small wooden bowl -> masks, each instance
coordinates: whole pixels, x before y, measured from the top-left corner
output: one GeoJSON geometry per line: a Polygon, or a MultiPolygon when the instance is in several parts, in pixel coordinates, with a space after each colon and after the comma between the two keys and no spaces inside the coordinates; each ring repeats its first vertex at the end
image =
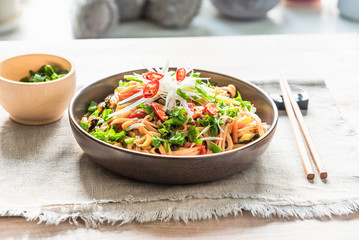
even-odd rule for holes
{"type": "Polygon", "coordinates": [[[70,61],[62,57],[48,54],[28,54],[13,57],[5,60],[0,63],[0,104],[9,114],[11,119],[22,124],[33,125],[38,125],[47,124],[59,120],[62,116],[70,101],[75,92],[76,84],[75,67],[70,61]],[[61,78],[47,82],[35,83],[19,82],[22,78],[29,75],[29,70],[38,71],[45,63],[68,71],[67,75],[61,78]]]}

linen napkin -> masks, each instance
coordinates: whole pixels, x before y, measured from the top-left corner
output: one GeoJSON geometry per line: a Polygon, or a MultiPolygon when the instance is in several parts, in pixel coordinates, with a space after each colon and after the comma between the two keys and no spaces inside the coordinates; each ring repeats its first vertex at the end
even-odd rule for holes
{"type": "MultiPolygon", "coordinates": [[[[306,179],[289,121],[284,111],[280,112],[278,128],[269,148],[261,157],[248,168],[228,178],[208,183],[185,185],[171,185],[146,183],[126,178],[104,169],[86,155],[76,142],[72,134],[66,112],[61,120],[51,124],[40,126],[28,126],[19,124],[9,119],[5,111],[0,108],[0,215],[23,216],[28,219],[53,224],[69,219],[75,222],[79,218],[83,219],[88,226],[95,226],[104,222],[124,224],[133,221],[140,222],[178,220],[185,221],[207,219],[239,214],[242,210],[248,210],[255,216],[267,217],[272,216],[309,218],[346,214],[359,210],[359,186],[358,135],[342,116],[341,112],[332,99],[324,81],[320,80],[300,81],[289,81],[290,85],[308,93],[310,98],[309,108],[305,116],[306,122],[329,173],[328,179],[323,181],[317,175],[313,182],[306,179]]],[[[275,81],[260,81],[255,84],[272,93],[278,91],[279,87],[275,81]]]]}

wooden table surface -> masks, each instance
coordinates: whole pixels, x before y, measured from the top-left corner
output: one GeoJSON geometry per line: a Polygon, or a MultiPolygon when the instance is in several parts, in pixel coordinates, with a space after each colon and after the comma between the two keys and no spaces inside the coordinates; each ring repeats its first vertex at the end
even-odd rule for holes
{"type": "MultiPolygon", "coordinates": [[[[19,54],[39,52],[53,53],[69,57],[75,63],[77,70],[77,78],[79,86],[122,71],[141,68],[145,65],[162,65],[169,59],[172,66],[191,63],[193,67],[226,73],[246,80],[273,79],[282,73],[289,78],[324,78],[343,115],[358,129],[359,110],[359,34],[343,34],[341,35],[292,35],[270,36],[180,38],[81,40],[62,42],[0,42],[0,57],[5,58],[19,54]]],[[[242,216],[234,216],[185,224],[181,222],[156,222],[143,224],[133,223],[122,226],[104,225],[97,229],[86,229],[81,222],[77,227],[66,222],[56,226],[49,226],[35,222],[28,222],[20,217],[0,217],[0,238],[23,239],[71,239],[159,239],[182,238],[193,239],[260,239],[358,239],[359,227],[359,212],[346,216],[337,216],[332,218],[303,220],[297,219],[262,218],[254,217],[248,212],[244,212],[242,216]]]]}

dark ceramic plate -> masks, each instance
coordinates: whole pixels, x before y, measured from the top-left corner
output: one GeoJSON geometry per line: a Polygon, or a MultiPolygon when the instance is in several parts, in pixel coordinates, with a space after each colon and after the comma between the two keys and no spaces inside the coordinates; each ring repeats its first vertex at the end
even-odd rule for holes
{"type": "Polygon", "coordinates": [[[201,73],[201,77],[210,77],[212,82],[216,83],[220,86],[231,84],[235,85],[244,99],[252,102],[257,109],[257,113],[262,120],[271,126],[265,135],[243,147],[226,152],[208,155],[190,156],[172,156],[156,155],[134,151],[113,146],[93,137],[85,131],[79,126],[79,122],[83,115],[87,112],[87,108],[91,100],[101,102],[107,95],[111,94],[118,85],[118,81],[128,74],[146,72],[146,69],[141,69],[117,74],[95,82],[81,89],[72,100],[69,107],[69,114],[70,124],[74,135],[78,143],[86,154],[102,166],[114,172],[127,177],[149,182],[179,184],[197,183],[211,181],[227,177],[239,172],[247,167],[257,159],[267,148],[274,134],[278,119],[278,112],[274,103],[266,93],[254,85],[242,80],[218,73],[200,70],[194,70],[201,73]]]}

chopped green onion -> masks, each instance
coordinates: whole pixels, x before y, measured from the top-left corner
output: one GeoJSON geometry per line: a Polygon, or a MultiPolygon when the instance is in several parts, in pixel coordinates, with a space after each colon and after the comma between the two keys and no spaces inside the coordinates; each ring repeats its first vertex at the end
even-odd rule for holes
{"type": "Polygon", "coordinates": [[[135,140],[135,138],[125,138],[124,141],[126,144],[132,144],[135,140]]]}
{"type": "Polygon", "coordinates": [[[218,153],[222,152],[222,150],[219,146],[212,142],[210,142],[209,147],[209,149],[213,151],[214,153],[218,153]]]}
{"type": "Polygon", "coordinates": [[[199,145],[202,145],[203,141],[203,140],[198,139],[198,138],[200,134],[199,130],[196,129],[196,125],[192,125],[194,126],[189,127],[188,134],[188,141],[191,142],[195,143],[199,145]]]}
{"type": "Polygon", "coordinates": [[[150,105],[145,105],[142,103],[138,105],[137,108],[141,108],[144,109],[145,112],[152,117],[154,117],[155,113],[152,106],[150,105]]]}
{"type": "Polygon", "coordinates": [[[130,86],[129,82],[121,80],[118,82],[119,87],[126,87],[130,86]]]}
{"type": "Polygon", "coordinates": [[[132,81],[136,81],[141,83],[144,82],[137,77],[138,76],[130,75],[126,75],[123,77],[127,80],[132,81]]]}
{"type": "Polygon", "coordinates": [[[112,117],[108,116],[113,112],[112,109],[107,109],[102,113],[101,118],[105,120],[103,121],[106,121],[110,119],[112,117]]]}
{"type": "Polygon", "coordinates": [[[123,131],[116,133],[112,126],[108,131],[108,126],[107,126],[103,129],[101,129],[96,127],[94,132],[89,133],[93,136],[108,143],[113,144],[115,143],[113,141],[118,141],[125,137],[127,132],[123,131]],[[110,141],[111,139],[112,141],[110,141]]]}
{"type": "Polygon", "coordinates": [[[97,104],[98,105],[96,102],[92,101],[91,102],[89,107],[88,108],[89,113],[90,112],[94,112],[97,108],[97,104]]]}
{"type": "Polygon", "coordinates": [[[81,127],[85,130],[88,130],[89,128],[89,124],[82,121],[79,122],[81,123],[79,123],[81,127]]]}
{"type": "Polygon", "coordinates": [[[185,138],[185,132],[181,132],[181,133],[177,131],[177,132],[173,134],[172,132],[171,137],[169,140],[170,143],[173,144],[178,144],[182,146],[184,145],[186,141],[185,138]]]}
{"type": "Polygon", "coordinates": [[[188,96],[187,93],[186,93],[179,88],[177,90],[177,94],[181,97],[186,100],[187,98],[188,100],[188,96]]]}
{"type": "Polygon", "coordinates": [[[207,92],[205,88],[207,87],[203,85],[201,79],[199,82],[197,79],[195,86],[196,90],[200,93],[201,93],[203,98],[208,102],[215,102],[216,100],[211,93],[207,92]]]}
{"type": "Polygon", "coordinates": [[[163,139],[156,135],[154,135],[151,141],[151,145],[155,147],[155,148],[159,148],[161,146],[162,142],[167,142],[167,140],[163,139]]]}
{"type": "Polygon", "coordinates": [[[217,95],[216,98],[218,100],[224,101],[222,102],[229,104],[227,103],[231,103],[235,105],[241,105],[241,102],[238,101],[234,99],[227,97],[219,95],[217,95]]]}
{"type": "Polygon", "coordinates": [[[195,88],[191,87],[183,87],[182,90],[195,93],[199,93],[198,92],[195,88]]]}
{"type": "Polygon", "coordinates": [[[90,116],[90,117],[93,116],[97,116],[98,117],[100,113],[100,109],[99,111],[98,109],[94,111],[90,116]]]}
{"type": "Polygon", "coordinates": [[[111,140],[117,141],[123,138],[123,136],[124,138],[126,134],[125,131],[121,131],[120,133],[116,133],[114,129],[112,128],[110,131],[111,135],[110,136],[111,140]],[[111,131],[112,130],[114,131],[111,131]]]}
{"type": "Polygon", "coordinates": [[[36,72],[35,72],[31,70],[29,71],[30,77],[31,78],[25,77],[20,80],[20,82],[27,82],[34,83],[43,82],[47,82],[58,79],[65,76],[68,72],[67,70],[62,70],[60,71],[58,67],[53,67],[49,65],[44,65],[36,72]]]}
{"type": "Polygon", "coordinates": [[[200,73],[196,72],[198,73],[192,73],[192,75],[191,76],[195,78],[196,78],[200,77],[200,73]]]}
{"type": "Polygon", "coordinates": [[[251,102],[247,101],[243,101],[240,93],[237,90],[237,97],[233,99],[239,102],[241,107],[243,108],[247,108],[249,112],[250,111],[251,113],[251,109],[252,107],[251,102]]]}

